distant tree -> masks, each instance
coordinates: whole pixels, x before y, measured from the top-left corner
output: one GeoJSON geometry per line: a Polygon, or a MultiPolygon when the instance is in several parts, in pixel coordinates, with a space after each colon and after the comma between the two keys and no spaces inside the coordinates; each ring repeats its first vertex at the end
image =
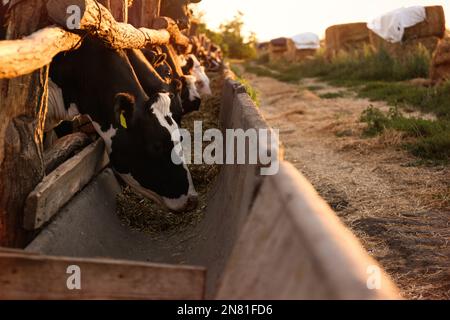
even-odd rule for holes
{"type": "MultiPolygon", "coordinates": [[[[226,57],[237,59],[252,59],[256,57],[256,42],[257,44],[256,34],[252,32],[247,41],[243,35],[243,29],[244,25],[242,12],[237,12],[237,13],[232,20],[222,23],[219,28],[219,32],[215,32],[208,29],[205,23],[201,23],[199,27],[199,31],[204,33],[215,43],[221,47],[223,52],[226,57]]],[[[202,20],[200,15],[200,20],[202,20]]]]}

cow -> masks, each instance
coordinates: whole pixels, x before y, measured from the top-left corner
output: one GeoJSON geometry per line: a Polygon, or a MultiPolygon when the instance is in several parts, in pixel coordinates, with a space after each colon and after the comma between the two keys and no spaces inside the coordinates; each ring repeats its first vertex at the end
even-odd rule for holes
{"type": "Polygon", "coordinates": [[[181,80],[170,78],[165,81],[143,54],[141,50],[135,49],[130,49],[126,50],[128,58],[133,68],[140,83],[147,94],[151,94],[151,92],[165,91],[168,92],[171,100],[170,109],[173,118],[180,127],[181,125],[181,120],[183,115],[185,114],[181,97],[183,88],[181,80]]]}
{"type": "Polygon", "coordinates": [[[189,28],[190,22],[191,12],[187,6],[191,3],[198,3],[202,0],[162,0],[160,10],[160,16],[164,16],[172,18],[177,24],[180,30],[184,30],[189,28]]]}
{"type": "Polygon", "coordinates": [[[189,54],[186,59],[182,62],[182,70],[185,75],[190,75],[194,77],[195,81],[196,88],[199,93],[201,97],[209,96],[212,94],[210,86],[210,80],[206,74],[205,69],[200,63],[194,54],[189,54]]]}
{"type": "Polygon", "coordinates": [[[57,97],[49,104],[48,117],[70,118],[78,114],[85,114],[90,117],[96,130],[105,142],[112,168],[123,181],[138,193],[161,204],[171,211],[180,212],[192,209],[197,205],[198,196],[193,185],[192,178],[184,160],[179,129],[170,112],[171,101],[168,93],[163,90],[146,94],[139,81],[124,50],[110,50],[100,42],[86,38],[78,50],[56,55],[50,67],[51,83],[49,96],[57,97]]]}
{"type": "Polygon", "coordinates": [[[201,103],[201,96],[197,89],[195,76],[189,75],[178,75],[173,70],[176,66],[172,66],[167,60],[168,54],[166,53],[148,49],[141,49],[142,52],[147,61],[151,63],[162,79],[166,81],[171,81],[172,78],[180,81],[182,85],[181,88],[181,96],[183,115],[199,110],[201,103]]]}

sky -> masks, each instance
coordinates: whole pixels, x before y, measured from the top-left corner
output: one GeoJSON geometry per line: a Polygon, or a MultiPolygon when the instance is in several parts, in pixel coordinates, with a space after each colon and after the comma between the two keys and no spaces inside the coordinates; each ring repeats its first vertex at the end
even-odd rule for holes
{"type": "Polygon", "coordinates": [[[283,36],[290,37],[303,32],[314,32],[322,38],[327,27],[335,24],[357,22],[367,22],[379,15],[397,8],[418,5],[428,6],[433,5],[443,5],[447,19],[447,28],[450,24],[450,1],[432,0],[310,0],[306,1],[302,0],[202,0],[202,2],[196,5],[196,9],[204,13],[204,19],[210,28],[214,30],[223,22],[231,19],[238,10],[244,13],[245,31],[247,35],[251,30],[257,34],[258,40],[264,41],[283,36]]]}

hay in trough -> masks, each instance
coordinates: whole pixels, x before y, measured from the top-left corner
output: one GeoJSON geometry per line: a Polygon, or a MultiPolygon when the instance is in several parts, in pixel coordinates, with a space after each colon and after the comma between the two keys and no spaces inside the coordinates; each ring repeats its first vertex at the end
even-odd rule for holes
{"type": "MultiPolygon", "coordinates": [[[[135,193],[128,187],[124,187],[122,193],[117,196],[117,213],[123,224],[131,228],[148,234],[156,237],[163,236],[170,236],[179,234],[197,225],[203,220],[208,198],[208,192],[211,188],[220,170],[220,165],[205,165],[207,164],[196,165],[192,164],[188,166],[191,173],[194,185],[199,195],[199,203],[196,209],[192,211],[183,213],[177,213],[169,212],[153,201],[146,199],[135,193]]],[[[194,121],[202,121],[203,130],[214,128],[220,128],[219,121],[220,102],[221,104],[220,94],[223,83],[223,72],[221,71],[210,75],[211,81],[212,96],[203,100],[200,111],[192,113],[183,119],[183,127],[189,130],[193,136],[194,125],[194,121]]]]}

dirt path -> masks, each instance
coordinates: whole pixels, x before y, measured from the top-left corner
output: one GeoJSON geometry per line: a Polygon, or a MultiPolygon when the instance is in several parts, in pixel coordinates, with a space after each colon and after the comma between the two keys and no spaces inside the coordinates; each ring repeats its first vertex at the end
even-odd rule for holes
{"type": "Polygon", "coordinates": [[[360,138],[364,125],[358,121],[362,111],[371,104],[382,109],[389,109],[384,103],[375,103],[355,98],[353,94],[339,88],[334,88],[313,80],[305,80],[301,85],[285,84],[274,79],[245,74],[245,78],[260,92],[261,110],[270,124],[279,129],[287,160],[293,162],[309,179],[319,192],[360,239],[365,247],[384,267],[401,289],[403,297],[411,299],[450,299],[450,167],[420,167],[413,165],[417,160],[395,145],[400,137],[394,132],[388,132],[380,137],[368,139],[360,138]],[[324,93],[337,93],[343,98],[321,99],[324,93]]]}

